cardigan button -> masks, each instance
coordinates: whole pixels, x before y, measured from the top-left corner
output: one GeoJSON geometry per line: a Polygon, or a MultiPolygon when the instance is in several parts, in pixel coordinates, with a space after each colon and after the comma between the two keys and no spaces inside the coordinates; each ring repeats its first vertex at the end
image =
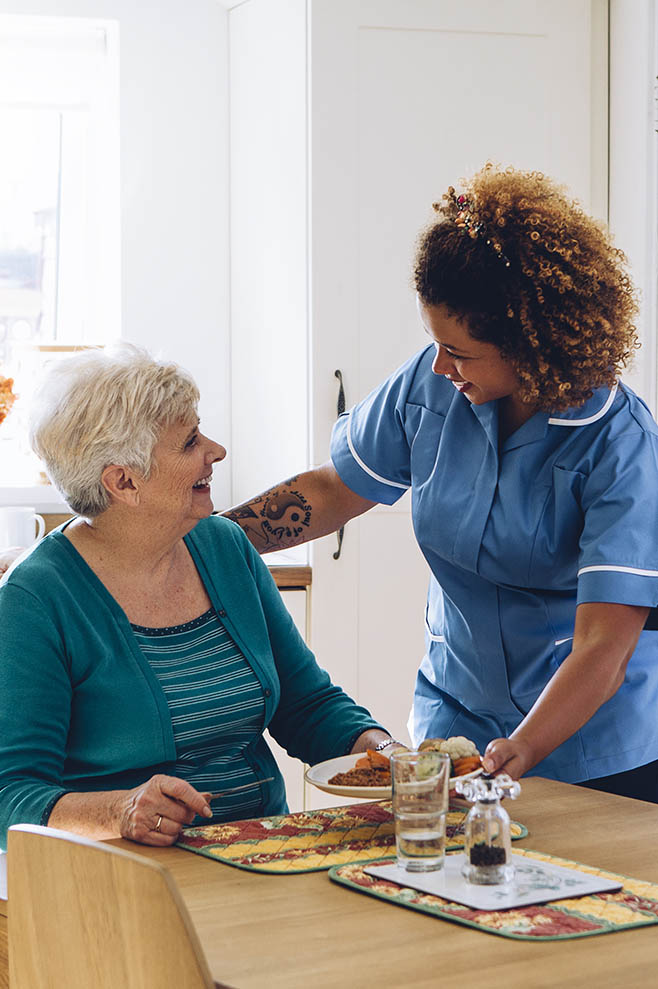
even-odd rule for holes
{"type": "Polygon", "coordinates": [[[265,698],[266,697],[270,697],[272,692],[271,693],[271,689],[267,688],[264,691],[265,698]]]}
{"type": "Polygon", "coordinates": [[[226,610],[223,609],[217,612],[218,616],[223,618],[224,617],[227,615],[226,610]]]}

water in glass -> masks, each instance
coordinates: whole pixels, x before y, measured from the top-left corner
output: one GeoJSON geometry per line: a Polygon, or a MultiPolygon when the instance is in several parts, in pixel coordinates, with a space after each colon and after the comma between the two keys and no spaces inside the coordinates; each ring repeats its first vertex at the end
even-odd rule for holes
{"type": "Polygon", "coordinates": [[[450,772],[450,758],[443,753],[431,752],[397,751],[391,758],[393,789],[393,810],[395,822],[397,862],[400,867],[412,872],[435,871],[443,866],[445,853],[446,819],[448,807],[448,791],[450,772]]]}

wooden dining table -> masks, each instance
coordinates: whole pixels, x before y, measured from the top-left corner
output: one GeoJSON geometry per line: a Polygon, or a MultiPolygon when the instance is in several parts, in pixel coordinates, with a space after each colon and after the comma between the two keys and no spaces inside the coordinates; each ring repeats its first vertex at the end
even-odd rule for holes
{"type": "MultiPolygon", "coordinates": [[[[387,903],[332,883],[325,872],[286,875],[264,874],[239,869],[179,848],[155,849],[119,840],[112,843],[156,860],[170,870],[182,894],[216,980],[235,989],[346,987],[350,989],[381,987],[488,987],[593,987],[614,989],[658,985],[658,926],[561,941],[518,941],[490,934],[387,903]]],[[[658,805],[618,797],[576,786],[535,778],[523,781],[521,798],[508,806],[514,818],[526,826],[529,834],[519,845],[658,884],[658,805]]],[[[0,933],[6,932],[7,894],[0,892],[0,933]]]]}

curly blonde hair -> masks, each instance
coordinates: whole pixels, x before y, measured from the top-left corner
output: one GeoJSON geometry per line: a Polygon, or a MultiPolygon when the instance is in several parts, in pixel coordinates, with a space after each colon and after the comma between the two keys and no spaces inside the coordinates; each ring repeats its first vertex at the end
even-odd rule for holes
{"type": "Polygon", "coordinates": [[[489,163],[465,183],[459,196],[451,186],[440,203],[433,204],[439,218],[420,234],[414,265],[414,279],[417,292],[425,305],[443,305],[466,322],[473,338],[495,344],[519,374],[521,399],[539,409],[560,411],[583,404],[600,385],[611,386],[639,344],[634,321],[638,310],[634,287],[626,269],[626,256],[613,245],[604,225],[592,219],[566,191],[540,172],[504,169],[489,163]]]}

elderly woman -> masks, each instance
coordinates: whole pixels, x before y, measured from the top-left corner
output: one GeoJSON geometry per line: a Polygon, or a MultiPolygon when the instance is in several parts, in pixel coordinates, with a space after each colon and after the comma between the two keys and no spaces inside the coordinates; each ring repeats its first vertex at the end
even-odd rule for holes
{"type": "Polygon", "coordinates": [[[262,734],[265,728],[292,755],[311,763],[370,747],[384,748],[392,741],[367,712],[332,684],[300,637],[265,566],[236,524],[212,515],[210,484],[214,465],[224,459],[226,450],[199,431],[196,384],[178,367],[156,361],[133,347],[112,354],[91,350],[52,367],[36,399],[32,443],[76,517],[45,538],[0,583],[0,833],[18,821],[47,824],[96,838],[123,837],[154,845],[170,845],[196,816],[220,821],[286,811],[283,779],[262,734]],[[210,806],[209,793],[237,788],[236,792],[210,806]]]}
{"type": "Polygon", "coordinates": [[[427,736],[462,734],[476,741],[489,771],[504,769],[516,777],[530,772],[658,802],[658,635],[654,621],[644,629],[649,609],[658,606],[658,428],[643,403],[617,378],[637,344],[634,323],[636,304],[622,256],[603,229],[545,175],[486,166],[458,191],[449,187],[419,241],[414,267],[419,315],[430,342],[336,424],[329,464],[270,489],[269,498],[296,498],[306,510],[300,532],[291,537],[267,525],[267,497],[253,500],[230,513],[259,548],[274,549],[330,532],[378,502],[392,504],[410,488],[415,533],[432,572],[426,615],[426,652],[416,682],[412,734],[417,743],[427,736]]]}

